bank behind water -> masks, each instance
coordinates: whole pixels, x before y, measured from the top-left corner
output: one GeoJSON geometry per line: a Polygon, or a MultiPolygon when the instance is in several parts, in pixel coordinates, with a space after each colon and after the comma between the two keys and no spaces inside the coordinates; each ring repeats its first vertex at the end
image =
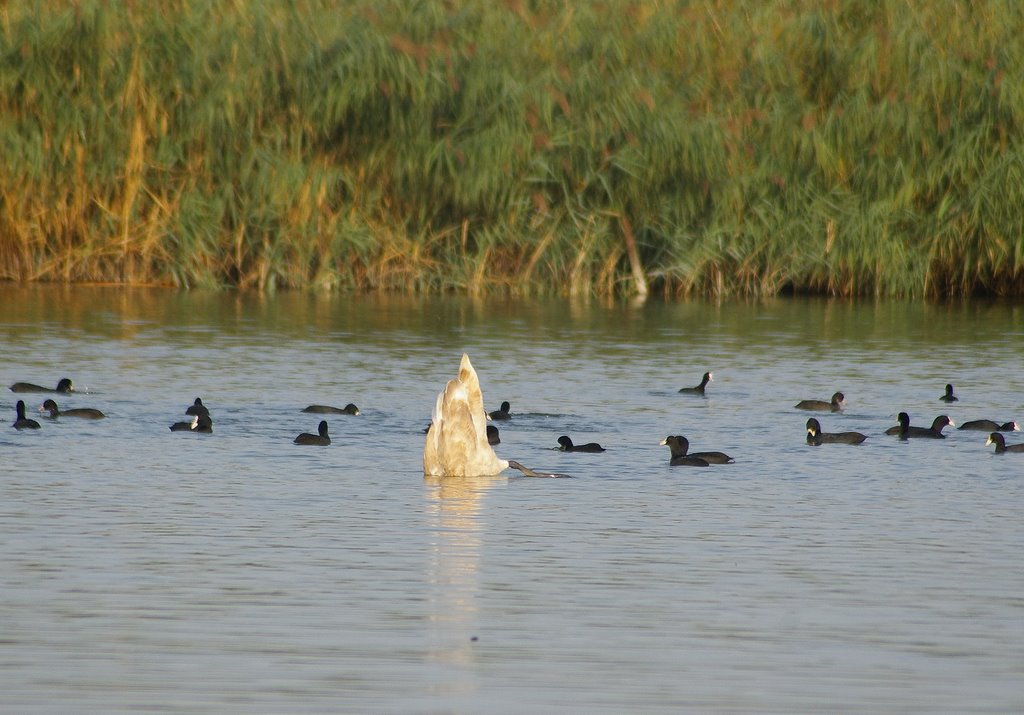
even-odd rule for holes
{"type": "Polygon", "coordinates": [[[287,3],[60,2],[47,0],[6,6],[0,14],[0,197],[0,278],[27,281],[105,281],[203,286],[565,292],[771,295],[788,291],[911,296],[1022,293],[1022,90],[1014,69],[1024,65],[1017,29],[1024,25],[1024,5],[1014,2],[907,2],[903,0],[765,3],[425,3],[303,0],[287,3]]]}

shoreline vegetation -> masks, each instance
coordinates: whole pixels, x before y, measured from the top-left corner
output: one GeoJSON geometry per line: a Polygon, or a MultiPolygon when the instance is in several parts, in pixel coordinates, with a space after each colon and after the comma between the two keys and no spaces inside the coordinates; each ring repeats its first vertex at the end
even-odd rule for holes
{"type": "Polygon", "coordinates": [[[629,2],[356,0],[226,3],[174,0],[118,2],[41,0],[0,6],[0,280],[356,290],[767,296],[790,293],[923,297],[1024,295],[1024,45],[1015,34],[1024,24],[1024,3],[915,0],[717,0],[629,2]]]}

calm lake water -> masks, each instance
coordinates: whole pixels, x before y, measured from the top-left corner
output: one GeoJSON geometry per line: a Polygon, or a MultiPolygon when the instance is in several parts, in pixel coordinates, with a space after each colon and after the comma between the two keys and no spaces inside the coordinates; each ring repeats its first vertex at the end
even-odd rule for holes
{"type": "MultiPolygon", "coordinates": [[[[936,416],[1024,421],[1024,306],[996,303],[939,305],[791,299],[752,303],[621,303],[214,293],[134,289],[0,286],[1,379],[50,385],[70,376],[81,394],[55,397],[61,408],[98,407],[107,420],[43,419],[41,431],[13,431],[15,393],[2,391],[0,510],[0,711],[13,713],[212,712],[578,713],[673,712],[1019,712],[1024,709],[1024,454],[995,456],[983,433],[947,430],[948,439],[900,441],[882,434],[902,409],[924,427],[936,416]],[[488,410],[510,400],[514,419],[501,424],[500,456],[574,479],[530,479],[511,472],[494,478],[425,480],[420,466],[424,434],[436,395],[455,373],[465,350],[479,373],[488,410]],[[848,396],[845,413],[818,415],[826,431],[857,430],[870,435],[864,445],[807,447],[799,399],[829,397],[837,389],[848,396]],[[658,444],[668,434],[686,434],[693,450],[726,450],[737,463],[703,469],[668,466],[668,449],[658,444]],[[299,411],[309,403],[358,404],[362,416],[327,416],[335,444],[325,448],[292,445],[296,433],[315,430],[320,417],[299,411]],[[197,395],[212,410],[214,435],[170,433],[197,395]],[[552,449],[561,434],[607,446],[604,454],[565,454],[552,449]],[[715,373],[706,398],[681,395],[707,369],[715,373]],[[950,406],[937,401],[949,381],[961,399],[950,406]]],[[[47,395],[23,395],[33,410],[47,395]]]]}

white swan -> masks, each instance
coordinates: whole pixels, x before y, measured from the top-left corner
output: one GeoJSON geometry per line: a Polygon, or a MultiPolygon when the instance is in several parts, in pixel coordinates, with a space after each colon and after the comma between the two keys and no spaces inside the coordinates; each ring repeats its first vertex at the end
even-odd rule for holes
{"type": "Polygon", "coordinates": [[[508,461],[498,458],[487,439],[486,430],[486,416],[478,378],[467,354],[463,354],[457,379],[449,381],[437,399],[433,413],[432,423],[427,433],[423,457],[424,474],[430,476],[475,476],[496,475],[509,467],[508,461]]]}

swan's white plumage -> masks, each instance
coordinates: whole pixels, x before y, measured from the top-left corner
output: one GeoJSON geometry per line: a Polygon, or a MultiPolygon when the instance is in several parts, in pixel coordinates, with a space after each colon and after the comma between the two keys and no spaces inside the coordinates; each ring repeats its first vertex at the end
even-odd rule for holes
{"type": "Polygon", "coordinates": [[[437,398],[430,427],[427,434],[423,457],[424,473],[430,476],[481,476],[497,474],[509,467],[507,460],[499,459],[486,438],[486,416],[478,377],[467,354],[463,354],[457,379],[450,380],[437,398]]]}

